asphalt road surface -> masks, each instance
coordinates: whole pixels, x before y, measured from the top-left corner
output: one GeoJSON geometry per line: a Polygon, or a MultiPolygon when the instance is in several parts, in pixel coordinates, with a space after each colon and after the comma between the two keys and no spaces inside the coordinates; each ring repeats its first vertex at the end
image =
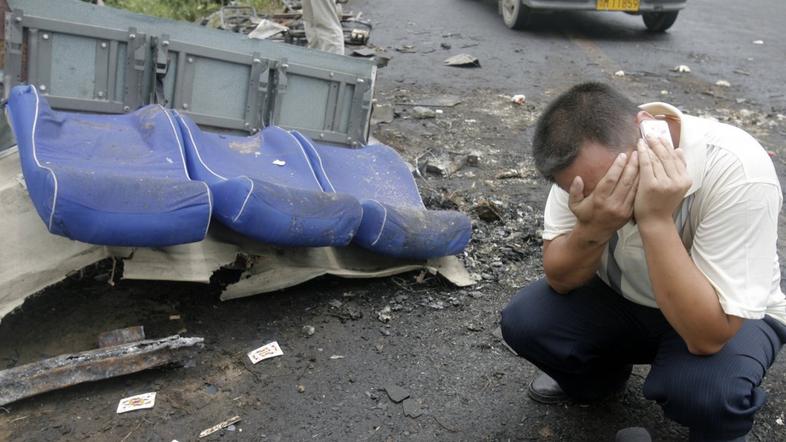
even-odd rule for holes
{"type": "Polygon", "coordinates": [[[423,83],[460,89],[493,88],[512,92],[529,91],[532,98],[539,98],[549,88],[563,88],[579,81],[608,80],[613,72],[663,74],[678,65],[689,65],[693,75],[711,83],[721,80],[730,81],[734,95],[783,109],[786,105],[784,83],[786,79],[786,41],[783,37],[783,23],[786,18],[786,2],[775,0],[754,0],[743,2],[727,0],[690,0],[669,31],[661,34],[647,32],[640,17],[617,12],[565,12],[540,15],[534,22],[531,31],[514,31],[506,28],[497,12],[497,2],[493,0],[417,0],[373,1],[361,0],[351,4],[352,8],[363,11],[374,23],[373,43],[393,49],[405,45],[414,45],[418,52],[414,54],[393,53],[397,60],[382,72],[381,77],[386,82],[423,83]],[[444,58],[457,53],[469,53],[479,58],[484,69],[449,71],[440,68],[444,58]],[[439,47],[443,40],[452,44],[448,51],[439,47]],[[764,41],[763,45],[752,44],[757,40],[764,41]]]}

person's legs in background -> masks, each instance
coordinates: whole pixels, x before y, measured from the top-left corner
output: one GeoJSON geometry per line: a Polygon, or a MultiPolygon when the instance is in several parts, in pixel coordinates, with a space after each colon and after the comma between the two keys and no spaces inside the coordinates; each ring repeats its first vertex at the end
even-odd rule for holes
{"type": "Polygon", "coordinates": [[[308,47],[342,55],[344,54],[344,36],[339,14],[339,9],[336,4],[335,0],[303,0],[302,7],[304,26],[308,43],[308,47]]]}

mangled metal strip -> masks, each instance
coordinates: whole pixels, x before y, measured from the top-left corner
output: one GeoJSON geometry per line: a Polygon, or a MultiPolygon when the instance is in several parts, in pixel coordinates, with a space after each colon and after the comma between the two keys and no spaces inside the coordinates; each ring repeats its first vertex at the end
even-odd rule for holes
{"type": "Polygon", "coordinates": [[[7,99],[11,89],[8,85],[16,84],[22,81],[23,34],[22,20],[24,15],[22,10],[16,9],[7,14],[5,30],[5,55],[4,76],[3,80],[5,88],[4,93],[7,99]]]}
{"type": "Polygon", "coordinates": [[[247,87],[247,91],[244,121],[253,132],[267,124],[269,110],[268,105],[270,95],[270,78],[272,75],[271,69],[275,62],[262,57],[260,53],[256,52],[252,54],[252,67],[247,87]]]}
{"type": "Polygon", "coordinates": [[[27,32],[28,38],[28,81],[32,84],[36,85],[42,93],[46,93],[50,90],[51,84],[52,47],[51,42],[52,37],[47,31],[39,32],[39,29],[32,28],[28,28],[27,32]]]}
{"type": "Polygon", "coordinates": [[[0,406],[42,393],[68,387],[82,383],[100,380],[130,374],[157,367],[183,362],[194,356],[196,352],[204,346],[204,339],[197,337],[182,337],[176,335],[161,339],[144,341],[70,354],[61,355],[53,358],[0,371],[0,406]]]}

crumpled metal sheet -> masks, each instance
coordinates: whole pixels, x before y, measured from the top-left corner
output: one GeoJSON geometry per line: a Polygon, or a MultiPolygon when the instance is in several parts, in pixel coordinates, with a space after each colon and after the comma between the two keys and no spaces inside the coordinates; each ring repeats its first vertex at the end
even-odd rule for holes
{"type": "Polygon", "coordinates": [[[28,195],[22,179],[18,152],[15,147],[0,153],[0,245],[0,319],[21,304],[27,296],[64,279],[69,274],[110,256],[108,251],[105,247],[86,244],[50,234],[37,213],[28,195]]]}
{"type": "Polygon", "coordinates": [[[221,294],[221,299],[226,300],[270,292],[293,286],[326,274],[348,278],[369,278],[384,277],[415,270],[425,269],[434,274],[439,273],[457,286],[467,286],[475,283],[457,258],[453,256],[439,258],[427,261],[413,261],[393,259],[369,252],[358,247],[350,247],[341,248],[325,247],[321,248],[281,249],[275,253],[265,253],[254,255],[249,263],[249,267],[242,275],[237,283],[229,285],[221,294]]]}

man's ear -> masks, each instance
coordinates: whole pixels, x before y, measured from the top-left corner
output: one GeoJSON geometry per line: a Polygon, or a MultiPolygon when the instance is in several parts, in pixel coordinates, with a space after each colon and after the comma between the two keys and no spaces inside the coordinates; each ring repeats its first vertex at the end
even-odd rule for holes
{"type": "Polygon", "coordinates": [[[655,117],[651,115],[651,114],[647,112],[642,110],[637,113],[636,118],[636,123],[638,127],[642,121],[647,120],[655,119],[655,117]]]}

